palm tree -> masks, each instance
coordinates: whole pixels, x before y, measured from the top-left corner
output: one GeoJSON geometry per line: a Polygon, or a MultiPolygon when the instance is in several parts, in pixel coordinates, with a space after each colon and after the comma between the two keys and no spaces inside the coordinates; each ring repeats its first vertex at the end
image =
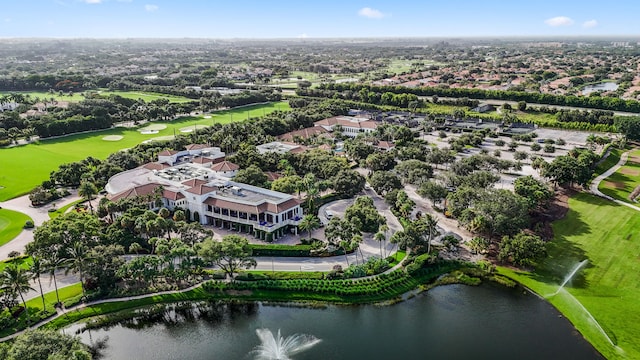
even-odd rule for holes
{"type": "Polygon", "coordinates": [[[136,242],[134,242],[130,244],[129,248],[129,252],[134,252],[137,256],[142,249],[142,246],[138,243],[136,242]]]}
{"type": "Polygon", "coordinates": [[[44,270],[43,268],[43,264],[42,260],[38,257],[34,256],[32,264],[29,269],[31,273],[33,279],[36,279],[38,282],[42,300],[43,306],[43,311],[46,311],[46,307],[43,290],[42,289],[41,280],[40,276],[44,270]]]}
{"type": "Polygon", "coordinates": [[[54,252],[49,253],[45,259],[44,264],[44,268],[49,274],[53,280],[56,294],[57,304],[61,303],[60,302],[58,291],[57,282],[55,272],[58,268],[62,268],[66,263],[66,259],[60,258],[57,251],[52,251],[54,252]]]}
{"type": "MultiPolygon", "coordinates": [[[[389,227],[386,223],[382,225],[381,225],[378,231],[384,234],[384,242],[386,242],[388,234],[386,233],[389,231],[389,227]]],[[[386,257],[386,243],[385,245],[384,258],[386,257]]]]}
{"type": "Polygon", "coordinates": [[[381,258],[384,259],[382,251],[382,241],[383,243],[386,239],[386,237],[384,233],[380,231],[374,235],[374,240],[378,241],[379,243],[381,258]]]}
{"type": "Polygon", "coordinates": [[[312,214],[308,214],[303,217],[298,226],[302,231],[306,231],[308,234],[308,238],[311,239],[311,232],[316,229],[320,227],[320,223],[318,218],[312,214]]]}
{"type": "Polygon", "coordinates": [[[426,227],[429,232],[429,235],[427,243],[428,247],[427,253],[430,253],[431,243],[431,242],[436,231],[436,226],[438,222],[437,218],[434,217],[429,214],[425,214],[423,217],[425,222],[424,223],[426,227]]]}
{"type": "Polygon", "coordinates": [[[84,280],[84,273],[85,263],[87,259],[87,250],[85,246],[80,242],[76,241],[70,249],[68,249],[66,261],[67,271],[77,272],[79,274],[82,290],[83,296],[85,295],[84,280]]]}
{"type": "Polygon", "coordinates": [[[11,265],[7,266],[1,274],[0,272],[0,289],[9,294],[16,294],[20,296],[27,316],[27,323],[29,320],[28,309],[23,294],[28,291],[33,290],[29,283],[29,276],[26,270],[12,263],[11,265]]]}
{"type": "Polygon", "coordinates": [[[90,209],[90,210],[93,215],[93,209],[91,201],[93,195],[97,194],[98,192],[97,188],[96,187],[92,182],[88,181],[83,181],[78,189],[78,195],[87,199],[90,209]]]}

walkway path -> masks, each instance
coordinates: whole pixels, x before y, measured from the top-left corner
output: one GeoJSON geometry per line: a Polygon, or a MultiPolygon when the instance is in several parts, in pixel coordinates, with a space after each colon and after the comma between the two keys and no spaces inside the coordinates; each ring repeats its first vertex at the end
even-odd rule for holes
{"type": "MultiPolygon", "coordinates": [[[[75,190],[71,190],[72,194],[66,197],[56,200],[49,204],[39,207],[33,207],[28,195],[21,196],[4,202],[0,202],[0,207],[7,209],[24,213],[32,218],[36,227],[42,225],[42,223],[50,219],[48,210],[54,206],[60,208],[68,204],[80,199],[75,190]]],[[[9,259],[8,254],[13,251],[17,251],[24,254],[26,244],[33,241],[33,229],[25,229],[14,239],[0,247],[0,261],[9,259]]],[[[97,204],[97,200],[93,199],[94,205],[97,204]]]]}
{"type": "Polygon", "coordinates": [[[590,190],[593,194],[606,199],[614,202],[618,204],[623,205],[640,212],[640,207],[630,204],[620,200],[615,199],[603,193],[599,190],[599,186],[602,180],[606,179],[618,170],[625,165],[628,159],[629,151],[622,153],[618,163],[597,177],[593,180],[590,186],[590,190]]]}
{"type": "MultiPolygon", "coordinates": [[[[200,287],[204,282],[200,283],[184,289],[159,292],[125,297],[104,299],[76,305],[70,308],[60,311],[55,315],[40,322],[28,328],[2,338],[0,338],[0,343],[15,338],[26,331],[36,329],[46,324],[67,314],[72,311],[76,311],[91,306],[107,303],[122,302],[143,299],[156,296],[184,293],[200,287]]],[[[399,263],[382,273],[384,274],[392,272],[398,269],[402,266],[402,262],[399,263]]],[[[354,281],[370,278],[381,275],[382,274],[350,279],[354,281]]]]}

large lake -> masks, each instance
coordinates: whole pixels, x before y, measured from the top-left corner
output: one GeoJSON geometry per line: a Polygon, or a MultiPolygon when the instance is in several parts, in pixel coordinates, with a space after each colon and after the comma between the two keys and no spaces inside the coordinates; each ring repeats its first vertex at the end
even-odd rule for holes
{"type": "MultiPolygon", "coordinates": [[[[259,304],[239,305],[198,303],[190,310],[170,310],[148,319],[117,324],[110,327],[83,332],[79,335],[87,343],[108,337],[105,358],[121,360],[190,359],[199,360],[252,359],[256,356],[250,353],[260,342],[255,329],[266,328],[276,332],[280,328],[284,337],[298,333],[310,334],[323,341],[292,358],[297,360],[382,359],[602,359],[594,349],[549,303],[521,290],[509,290],[492,285],[473,287],[461,285],[450,285],[435,288],[412,299],[392,306],[375,306],[331,307],[320,309],[263,305],[259,304]]],[[[76,331],[81,325],[73,325],[66,333],[76,331]]]]}

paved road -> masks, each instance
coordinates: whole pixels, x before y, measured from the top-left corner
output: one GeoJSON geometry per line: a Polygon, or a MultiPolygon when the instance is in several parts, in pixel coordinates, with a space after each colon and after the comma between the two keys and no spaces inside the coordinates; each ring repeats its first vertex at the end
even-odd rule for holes
{"type": "Polygon", "coordinates": [[[614,202],[618,204],[626,206],[637,211],[640,211],[640,207],[630,204],[626,202],[615,199],[603,193],[599,190],[599,186],[602,180],[607,178],[617,171],[621,167],[625,165],[628,159],[629,152],[622,153],[618,163],[597,177],[593,180],[590,186],[590,190],[593,194],[606,199],[614,202]]]}
{"type": "MultiPolygon", "coordinates": [[[[72,190],[71,195],[40,207],[33,207],[27,195],[15,198],[4,202],[0,202],[0,207],[11,210],[17,211],[26,214],[32,218],[36,226],[40,226],[44,222],[50,220],[48,210],[54,206],[59,208],[80,199],[77,195],[76,191],[72,190]]],[[[18,236],[8,243],[0,247],[0,261],[5,260],[9,258],[8,254],[13,251],[18,251],[22,254],[24,253],[26,244],[33,240],[33,229],[24,229],[18,236]]],[[[96,206],[98,199],[91,200],[96,206]]]]}

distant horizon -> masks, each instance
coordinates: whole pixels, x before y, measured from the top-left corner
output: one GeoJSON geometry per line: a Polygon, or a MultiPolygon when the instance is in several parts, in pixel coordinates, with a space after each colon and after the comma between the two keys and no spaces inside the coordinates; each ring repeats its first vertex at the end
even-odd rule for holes
{"type": "Polygon", "coordinates": [[[302,2],[287,0],[271,2],[256,0],[238,0],[231,2],[188,0],[179,1],[165,0],[30,0],[6,2],[0,17],[0,38],[111,39],[143,38],[246,39],[286,39],[429,38],[576,37],[640,37],[640,24],[636,19],[636,14],[640,13],[640,3],[628,0],[616,1],[614,6],[606,6],[595,0],[527,0],[511,3],[495,0],[476,1],[470,0],[454,0],[432,3],[401,0],[391,3],[381,0],[302,2]]]}
{"type": "Polygon", "coordinates": [[[484,36],[390,36],[362,37],[309,37],[305,38],[291,37],[204,37],[193,37],[189,36],[177,37],[74,37],[48,37],[44,36],[24,37],[4,37],[0,36],[0,40],[178,40],[182,39],[191,40],[239,40],[243,41],[260,40],[274,41],[287,40],[293,40],[301,42],[309,41],[330,40],[417,40],[431,40],[435,39],[450,40],[506,40],[515,39],[538,40],[566,40],[587,39],[610,40],[637,40],[640,44],[640,34],[636,35],[619,35],[614,34],[608,35],[605,34],[601,35],[532,35],[492,36],[488,35],[484,36]]]}

